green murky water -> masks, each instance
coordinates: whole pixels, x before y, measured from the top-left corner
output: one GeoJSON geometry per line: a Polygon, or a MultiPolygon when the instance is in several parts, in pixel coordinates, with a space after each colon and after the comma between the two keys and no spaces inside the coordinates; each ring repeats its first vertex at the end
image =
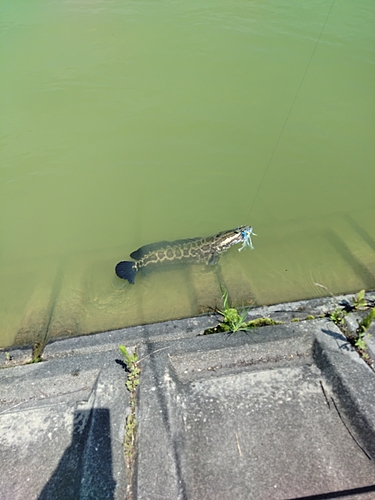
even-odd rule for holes
{"type": "Polygon", "coordinates": [[[335,293],[375,287],[375,212],[374,27],[375,7],[372,1],[205,1],[31,0],[14,2],[0,0],[1,84],[0,345],[85,333],[197,314],[221,300],[219,283],[225,284],[236,303],[269,303],[324,295],[324,290],[313,284],[319,282],[335,293]],[[255,251],[231,249],[222,259],[219,272],[196,266],[137,278],[135,287],[114,277],[114,265],[142,245],[156,241],[209,235],[242,224],[253,224],[255,251]]]}

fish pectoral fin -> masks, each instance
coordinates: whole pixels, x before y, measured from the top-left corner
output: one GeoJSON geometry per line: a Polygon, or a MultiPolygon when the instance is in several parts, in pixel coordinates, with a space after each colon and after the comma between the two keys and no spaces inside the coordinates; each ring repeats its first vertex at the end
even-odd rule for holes
{"type": "Polygon", "coordinates": [[[117,264],[115,270],[116,274],[119,278],[127,280],[130,284],[134,284],[134,280],[137,272],[137,267],[135,263],[134,262],[126,261],[122,261],[117,264]]]}
{"type": "Polygon", "coordinates": [[[212,253],[209,257],[208,261],[207,259],[207,264],[210,265],[215,265],[219,262],[220,256],[220,254],[214,253],[212,253]]]}

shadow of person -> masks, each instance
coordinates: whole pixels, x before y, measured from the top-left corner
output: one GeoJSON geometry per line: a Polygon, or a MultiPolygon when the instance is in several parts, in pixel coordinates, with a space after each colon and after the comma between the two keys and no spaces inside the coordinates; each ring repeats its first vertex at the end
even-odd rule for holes
{"type": "Polygon", "coordinates": [[[112,473],[112,458],[110,430],[110,413],[108,409],[95,409],[75,411],[72,438],[71,444],[64,453],[56,469],[40,494],[38,500],[54,500],[58,499],[71,500],[84,500],[88,499],[103,500],[114,500],[114,492],[116,485],[112,473]]]}

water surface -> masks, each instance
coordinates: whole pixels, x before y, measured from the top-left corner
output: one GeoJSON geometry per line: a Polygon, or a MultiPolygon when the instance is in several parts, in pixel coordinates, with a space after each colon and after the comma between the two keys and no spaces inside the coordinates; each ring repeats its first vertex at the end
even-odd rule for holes
{"type": "Polygon", "coordinates": [[[264,304],[323,295],[325,290],[313,284],[319,282],[333,293],[375,288],[374,115],[374,3],[369,1],[247,1],[230,2],[85,0],[8,2],[1,0],[1,163],[0,346],[55,336],[80,334],[196,314],[220,302],[220,282],[238,304],[264,304]],[[114,277],[114,265],[140,246],[157,241],[210,235],[243,224],[252,224],[258,237],[254,238],[255,250],[238,253],[234,247],[222,258],[220,270],[194,267],[137,278],[135,287],[114,277]]]}

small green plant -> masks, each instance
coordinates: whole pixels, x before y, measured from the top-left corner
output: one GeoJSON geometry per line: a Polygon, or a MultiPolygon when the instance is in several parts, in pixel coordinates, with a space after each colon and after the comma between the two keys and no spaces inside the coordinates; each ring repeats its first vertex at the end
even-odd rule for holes
{"type": "Polygon", "coordinates": [[[241,314],[234,308],[229,306],[228,294],[227,290],[223,290],[222,294],[223,300],[223,310],[217,310],[223,316],[223,320],[221,324],[222,331],[235,332],[246,328],[246,324],[244,320],[246,316],[246,312],[242,312],[241,314]]]}
{"type": "Polygon", "coordinates": [[[357,310],[362,310],[366,309],[368,305],[367,301],[365,297],[365,290],[363,289],[356,294],[353,300],[353,308],[357,310]]]}
{"type": "Polygon", "coordinates": [[[355,346],[362,351],[365,351],[367,348],[366,341],[365,343],[364,337],[365,333],[363,331],[362,334],[361,332],[355,342],[355,346]]]}
{"type": "Polygon", "coordinates": [[[140,369],[138,365],[138,357],[136,353],[130,354],[127,349],[124,345],[119,345],[119,349],[124,358],[125,364],[129,373],[126,384],[126,386],[131,393],[135,391],[137,386],[139,383],[139,379],[140,369]]]}
{"type": "Polygon", "coordinates": [[[373,307],[370,311],[370,312],[359,324],[359,331],[362,332],[366,332],[372,323],[375,318],[375,307],[373,307]]]}
{"type": "Polygon", "coordinates": [[[205,329],[203,335],[222,332],[230,332],[234,333],[240,331],[246,331],[252,328],[271,325],[279,324],[281,323],[268,318],[258,318],[245,323],[246,311],[239,313],[237,309],[230,306],[228,296],[228,291],[222,288],[223,308],[216,311],[223,316],[222,322],[216,327],[205,329]]]}
{"type": "Polygon", "coordinates": [[[365,352],[367,348],[365,337],[367,331],[375,317],[375,307],[373,307],[375,297],[372,297],[367,300],[365,296],[365,288],[356,293],[351,304],[346,302],[345,307],[339,307],[340,305],[336,298],[328,288],[318,283],[315,283],[316,286],[323,288],[329,292],[336,302],[337,306],[334,310],[326,314],[343,332],[346,336],[348,340],[357,350],[362,357],[369,363],[370,359],[369,355],[365,352]],[[372,307],[370,312],[359,324],[356,332],[354,335],[349,331],[347,331],[347,326],[344,325],[346,316],[351,312],[365,310],[372,307]]]}
{"type": "Polygon", "coordinates": [[[336,308],[335,310],[331,312],[329,318],[330,316],[331,321],[332,321],[337,325],[342,325],[344,322],[345,317],[348,313],[343,309],[339,308],[336,308]]]}
{"type": "MultiPolygon", "coordinates": [[[[375,307],[373,307],[370,311],[370,312],[359,324],[359,326],[357,332],[358,336],[354,343],[355,347],[362,351],[366,351],[367,347],[366,341],[365,340],[365,336],[368,329],[372,323],[375,318],[375,307]]],[[[362,354],[365,358],[369,358],[367,353],[362,353],[362,354]]]]}
{"type": "Polygon", "coordinates": [[[245,330],[247,325],[244,321],[246,317],[246,313],[245,311],[239,314],[238,310],[234,308],[229,306],[228,290],[222,289],[223,306],[223,310],[217,310],[223,316],[223,320],[220,326],[222,331],[232,332],[234,333],[241,330],[245,330]]]}

